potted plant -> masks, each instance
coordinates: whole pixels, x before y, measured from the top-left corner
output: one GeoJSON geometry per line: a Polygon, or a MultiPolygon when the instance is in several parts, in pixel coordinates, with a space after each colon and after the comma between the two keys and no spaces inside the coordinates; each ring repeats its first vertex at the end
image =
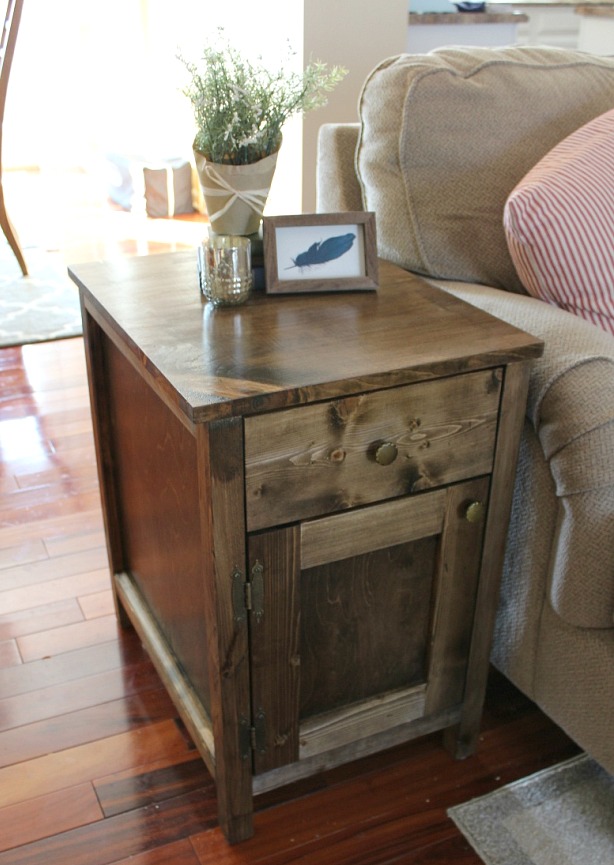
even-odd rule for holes
{"type": "Polygon", "coordinates": [[[200,65],[180,57],[190,76],[190,84],[182,91],[192,103],[197,130],[193,145],[195,160],[212,229],[215,233],[249,235],[258,231],[282,139],[282,127],[290,117],[326,105],[327,95],[346,74],[346,69],[317,61],[310,63],[301,73],[291,72],[286,67],[272,72],[261,62],[257,64],[243,57],[240,52],[227,43],[220,32],[216,43],[205,46],[200,65]]]}

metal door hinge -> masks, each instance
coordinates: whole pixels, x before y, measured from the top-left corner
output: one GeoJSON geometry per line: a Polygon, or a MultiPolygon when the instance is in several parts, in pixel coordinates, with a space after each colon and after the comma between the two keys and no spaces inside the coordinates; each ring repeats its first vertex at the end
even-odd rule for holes
{"type": "Polygon", "coordinates": [[[238,566],[232,572],[232,590],[234,618],[236,622],[244,622],[247,618],[247,612],[250,611],[256,623],[260,622],[264,614],[264,592],[263,565],[257,560],[251,570],[250,579],[246,580],[238,566]]]}
{"type": "Polygon", "coordinates": [[[241,716],[240,721],[240,754],[242,759],[248,759],[252,753],[264,754],[266,751],[266,717],[263,710],[259,709],[255,716],[253,726],[245,716],[241,716]]]}

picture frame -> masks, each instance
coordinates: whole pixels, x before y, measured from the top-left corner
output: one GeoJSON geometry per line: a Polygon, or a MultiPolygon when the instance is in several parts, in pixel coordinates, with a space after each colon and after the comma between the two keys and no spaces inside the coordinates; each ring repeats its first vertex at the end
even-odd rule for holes
{"type": "Polygon", "coordinates": [[[376,239],[375,216],[374,212],[353,212],[275,216],[263,218],[263,243],[266,292],[271,294],[376,290],[378,286],[378,263],[376,239]]]}

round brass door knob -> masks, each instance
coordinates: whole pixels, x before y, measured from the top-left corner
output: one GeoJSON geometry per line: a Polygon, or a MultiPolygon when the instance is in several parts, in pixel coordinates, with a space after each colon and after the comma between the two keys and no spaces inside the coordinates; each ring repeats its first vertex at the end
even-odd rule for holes
{"type": "Polygon", "coordinates": [[[467,505],[465,512],[465,518],[467,521],[472,523],[479,522],[482,518],[484,514],[484,504],[479,501],[474,501],[467,505]]]}
{"type": "Polygon", "coordinates": [[[390,465],[398,457],[398,450],[395,444],[391,442],[385,442],[378,447],[375,453],[375,459],[378,464],[383,466],[390,465]]]}

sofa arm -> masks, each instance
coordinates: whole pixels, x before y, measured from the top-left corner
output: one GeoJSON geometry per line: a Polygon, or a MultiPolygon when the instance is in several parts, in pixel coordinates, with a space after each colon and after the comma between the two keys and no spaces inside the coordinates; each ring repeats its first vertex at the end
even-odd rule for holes
{"type": "Polygon", "coordinates": [[[359,131],[359,124],[325,124],[320,127],[318,138],[316,189],[317,213],[331,213],[363,210],[362,195],[355,169],[355,153],[359,131]]]}
{"type": "Polygon", "coordinates": [[[538,300],[472,284],[436,282],[439,286],[545,341],[544,356],[532,363],[527,414],[539,439],[544,458],[549,467],[559,505],[557,525],[551,548],[549,595],[552,607],[568,623],[579,627],[610,628],[614,625],[614,338],[577,317],[538,300]]]}
{"type": "Polygon", "coordinates": [[[555,611],[568,623],[583,627],[611,627],[614,622],[614,358],[593,355],[564,370],[544,391],[535,415],[536,428],[545,456],[549,463],[561,509],[551,565],[550,600],[555,611]]]}

